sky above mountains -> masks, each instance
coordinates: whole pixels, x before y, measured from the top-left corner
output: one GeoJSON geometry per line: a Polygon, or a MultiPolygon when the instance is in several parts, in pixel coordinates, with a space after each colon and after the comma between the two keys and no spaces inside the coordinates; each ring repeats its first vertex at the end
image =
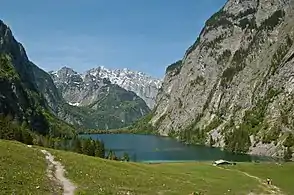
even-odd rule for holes
{"type": "Polygon", "coordinates": [[[63,0],[53,0],[49,1],[31,0],[24,1],[10,0],[1,2],[1,8],[0,19],[10,26],[16,38],[24,45],[31,60],[46,71],[58,69],[63,66],[68,66],[80,72],[102,65],[108,68],[128,68],[134,70],[141,71],[156,77],[162,77],[168,65],[182,58],[187,48],[193,44],[207,19],[224,5],[227,0],[207,0],[203,1],[189,0],[182,1],[178,0],[85,0],[81,1],[63,0]]]}

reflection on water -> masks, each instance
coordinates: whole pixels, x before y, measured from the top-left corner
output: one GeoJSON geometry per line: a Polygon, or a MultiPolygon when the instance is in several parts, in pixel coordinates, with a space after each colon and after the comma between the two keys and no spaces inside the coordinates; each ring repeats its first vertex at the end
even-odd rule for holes
{"type": "Polygon", "coordinates": [[[125,152],[127,152],[133,161],[187,161],[191,160],[202,161],[211,161],[215,160],[222,159],[233,161],[245,162],[252,161],[272,161],[273,159],[266,157],[254,156],[239,154],[235,154],[225,151],[223,151],[218,148],[214,148],[203,146],[190,145],[186,145],[171,138],[148,135],[120,134],[93,134],[89,135],[83,135],[81,136],[102,140],[105,144],[106,149],[114,151],[119,157],[125,152]]]}

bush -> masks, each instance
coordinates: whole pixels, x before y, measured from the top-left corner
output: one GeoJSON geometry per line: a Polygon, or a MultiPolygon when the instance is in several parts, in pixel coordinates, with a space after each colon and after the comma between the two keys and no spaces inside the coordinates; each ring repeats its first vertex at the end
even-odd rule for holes
{"type": "Polygon", "coordinates": [[[285,161],[288,161],[292,159],[292,153],[293,153],[291,149],[290,149],[288,146],[284,152],[284,156],[283,157],[285,161]]]}
{"type": "Polygon", "coordinates": [[[290,133],[287,137],[283,144],[285,147],[290,147],[294,146],[294,137],[292,133],[290,133]]]}
{"type": "Polygon", "coordinates": [[[232,25],[232,23],[227,19],[233,15],[230,15],[230,14],[226,12],[221,9],[221,10],[217,12],[213,15],[206,21],[205,26],[207,27],[207,31],[212,30],[210,29],[215,29],[220,26],[224,27],[228,27],[232,25]]]}
{"type": "Polygon", "coordinates": [[[271,128],[273,129],[269,129],[271,130],[267,132],[266,133],[262,139],[262,142],[265,143],[270,143],[274,141],[277,141],[279,137],[281,130],[279,128],[275,127],[271,128]]]}
{"type": "Polygon", "coordinates": [[[285,15],[285,12],[282,10],[277,10],[277,11],[273,13],[270,17],[263,21],[260,26],[260,29],[272,30],[279,24],[280,24],[285,15]]]}
{"type": "Polygon", "coordinates": [[[11,80],[19,79],[19,75],[18,74],[15,70],[11,62],[11,58],[8,55],[4,54],[0,54],[0,79],[1,77],[3,78],[7,78],[11,80]]]}
{"type": "Polygon", "coordinates": [[[227,49],[218,57],[217,62],[217,64],[223,64],[227,63],[229,59],[231,56],[231,51],[227,49]]]}
{"type": "Polygon", "coordinates": [[[239,22],[239,25],[242,29],[243,30],[246,28],[252,29],[256,29],[257,28],[255,20],[255,18],[250,19],[246,18],[243,19],[242,18],[239,22]]]}
{"type": "Polygon", "coordinates": [[[178,61],[170,65],[166,68],[166,73],[176,70],[177,73],[179,73],[181,69],[182,65],[182,60],[178,60],[178,61]]]}
{"type": "Polygon", "coordinates": [[[112,160],[118,160],[118,158],[115,153],[114,151],[110,150],[109,151],[109,152],[107,156],[107,159],[112,160]]]}
{"type": "Polygon", "coordinates": [[[126,162],[130,161],[130,157],[129,157],[128,153],[124,152],[123,156],[121,160],[124,161],[128,161],[126,162]]]}
{"type": "Polygon", "coordinates": [[[212,130],[216,128],[221,124],[222,124],[222,120],[218,117],[217,117],[213,119],[211,123],[206,126],[205,131],[207,132],[212,130]]]}
{"type": "Polygon", "coordinates": [[[194,43],[188,48],[185,54],[185,56],[187,56],[193,51],[194,51],[200,42],[200,37],[198,37],[194,43]]]}

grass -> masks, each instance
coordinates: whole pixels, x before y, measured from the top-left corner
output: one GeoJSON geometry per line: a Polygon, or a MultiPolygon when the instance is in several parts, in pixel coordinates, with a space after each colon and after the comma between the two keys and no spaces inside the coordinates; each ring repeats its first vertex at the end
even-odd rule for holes
{"type": "Polygon", "coordinates": [[[146,194],[150,195],[159,194],[190,194],[193,192],[201,192],[208,195],[231,194],[248,194],[251,190],[257,193],[263,192],[261,188],[255,180],[235,171],[223,170],[206,163],[181,163],[159,164],[144,164],[110,161],[92,157],[66,152],[50,150],[62,163],[67,168],[68,176],[78,187],[77,194],[127,194],[128,191],[131,194],[146,194]]]}
{"type": "MultiPolygon", "coordinates": [[[[231,166],[224,169],[212,166],[210,163],[200,162],[174,163],[150,164],[111,161],[69,152],[47,149],[66,167],[66,175],[78,188],[75,194],[86,195],[99,194],[103,195],[118,194],[128,194],[153,195],[157,194],[178,195],[190,194],[193,192],[200,192],[205,195],[236,194],[240,195],[252,192],[256,194],[266,193],[264,187],[256,179],[246,176],[243,172],[256,176],[265,181],[267,177],[273,179],[273,184],[281,188],[284,194],[294,194],[294,176],[294,163],[286,163],[279,165],[268,163],[239,163],[235,166],[231,166]]],[[[29,148],[26,145],[15,142],[0,140],[0,194],[51,194],[50,182],[46,177],[46,164],[44,156],[37,147],[29,148]]]]}
{"type": "Polygon", "coordinates": [[[281,165],[277,165],[272,163],[241,163],[234,167],[235,168],[245,172],[258,177],[265,180],[270,177],[273,181],[273,185],[275,185],[280,188],[286,194],[290,195],[294,194],[294,184],[293,186],[294,180],[294,176],[293,178],[294,172],[294,163],[285,163],[281,165]]]}
{"type": "Polygon", "coordinates": [[[29,148],[25,145],[17,142],[15,142],[0,140],[0,194],[21,194],[25,195],[30,194],[40,194],[49,195],[51,191],[48,180],[46,174],[47,165],[44,156],[40,151],[29,148]]]}

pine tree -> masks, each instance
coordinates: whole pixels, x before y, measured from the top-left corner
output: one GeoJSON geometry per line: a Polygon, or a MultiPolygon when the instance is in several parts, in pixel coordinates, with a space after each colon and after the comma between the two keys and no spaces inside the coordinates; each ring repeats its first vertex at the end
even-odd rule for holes
{"type": "Polygon", "coordinates": [[[95,155],[95,148],[94,144],[91,139],[85,139],[83,140],[82,149],[82,153],[86,155],[93,156],[95,155]]]}
{"type": "Polygon", "coordinates": [[[110,149],[107,157],[107,159],[112,160],[117,160],[117,158],[115,152],[111,150],[110,149]]]}
{"type": "Polygon", "coordinates": [[[22,133],[22,129],[18,127],[13,127],[14,139],[15,140],[20,142],[24,142],[24,141],[22,133]]]}
{"type": "Polygon", "coordinates": [[[99,141],[95,141],[95,156],[97,157],[104,158],[105,157],[104,144],[103,143],[99,141]]]}
{"type": "Polygon", "coordinates": [[[95,141],[91,140],[90,141],[89,151],[88,155],[91,156],[95,156],[95,141]]]}
{"type": "Polygon", "coordinates": [[[105,158],[105,146],[103,141],[100,141],[100,156],[98,157],[102,158],[105,158]]]}
{"type": "Polygon", "coordinates": [[[13,140],[14,138],[14,131],[13,133],[14,129],[12,123],[13,117],[10,115],[6,115],[8,116],[3,116],[2,123],[3,121],[2,125],[3,125],[1,130],[2,136],[1,134],[2,139],[13,140]]]}
{"type": "Polygon", "coordinates": [[[30,132],[26,130],[22,130],[22,134],[23,142],[24,143],[28,145],[32,145],[33,143],[33,138],[30,132]]]}
{"type": "Polygon", "coordinates": [[[124,152],[122,160],[127,161],[127,162],[130,161],[130,157],[129,157],[128,153],[124,152]]]}
{"type": "Polygon", "coordinates": [[[77,136],[75,139],[74,137],[73,144],[73,148],[74,152],[81,153],[82,153],[82,145],[81,141],[77,136]]]}

